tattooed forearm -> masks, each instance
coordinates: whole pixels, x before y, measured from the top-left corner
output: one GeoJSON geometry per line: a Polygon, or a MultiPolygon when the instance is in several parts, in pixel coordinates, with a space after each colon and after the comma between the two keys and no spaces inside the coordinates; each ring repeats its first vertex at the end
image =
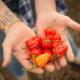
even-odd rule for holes
{"type": "Polygon", "coordinates": [[[6,11],[3,17],[2,17],[0,21],[3,25],[4,26],[6,26],[8,22],[12,22],[15,18],[15,15],[9,11],[6,11]]]}

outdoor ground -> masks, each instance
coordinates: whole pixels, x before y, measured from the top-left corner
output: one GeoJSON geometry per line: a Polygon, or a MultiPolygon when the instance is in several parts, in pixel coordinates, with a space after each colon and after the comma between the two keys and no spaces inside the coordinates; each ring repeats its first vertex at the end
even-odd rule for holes
{"type": "MultiPolygon", "coordinates": [[[[30,72],[28,73],[30,77],[31,80],[80,80],[80,67],[72,66],[70,66],[69,63],[66,67],[62,68],[60,69],[62,70],[56,71],[56,70],[52,73],[46,72],[42,75],[37,75],[30,72]]],[[[74,20],[79,23],[80,23],[80,0],[65,0],[68,8],[68,12],[67,15],[69,16],[74,20]]],[[[2,64],[0,60],[0,73],[4,76],[5,80],[16,80],[9,71],[10,70],[5,69],[7,68],[3,69],[1,66],[1,64],[2,64]]],[[[71,34],[74,39],[74,40],[78,47],[80,47],[80,32],[77,32],[69,28],[69,30],[71,34]]]]}

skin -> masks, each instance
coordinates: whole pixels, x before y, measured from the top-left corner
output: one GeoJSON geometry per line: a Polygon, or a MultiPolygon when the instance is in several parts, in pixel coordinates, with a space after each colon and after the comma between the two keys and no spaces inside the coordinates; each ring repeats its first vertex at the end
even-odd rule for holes
{"type": "MultiPolygon", "coordinates": [[[[65,16],[62,15],[57,13],[56,11],[55,13],[56,8],[55,5],[55,1],[53,0],[35,0],[36,9],[37,19],[36,23],[37,33],[39,35],[42,37],[46,36],[44,34],[44,29],[47,28],[53,19],[57,19],[56,20],[52,25],[56,30],[59,35],[60,33],[60,35],[62,39],[62,44],[64,44],[68,46],[67,57],[69,61],[73,61],[74,59],[73,53],[67,37],[67,29],[66,31],[67,27],[65,26],[68,26],[76,30],[80,30],[80,25],[70,19],[69,17],[65,16]],[[47,7],[44,7],[45,6],[47,7]]],[[[22,22],[17,21],[15,22],[11,25],[7,31],[5,39],[3,43],[3,50],[4,58],[4,62],[2,66],[3,67],[4,67],[8,66],[11,61],[11,53],[13,53],[13,54],[21,64],[22,64],[25,69],[29,69],[33,67],[32,63],[28,60],[29,58],[29,52],[26,48],[26,50],[24,50],[20,48],[21,46],[25,47],[25,46],[24,42],[29,39],[33,37],[34,35],[35,37],[35,34],[26,24],[22,22]]],[[[58,60],[54,60],[54,65],[50,63],[45,66],[44,69],[50,72],[54,71],[55,67],[56,69],[60,69],[60,66],[66,66],[67,63],[65,58],[63,55],[60,59],[59,57],[59,62],[58,60]]],[[[12,12],[4,5],[2,1],[0,1],[0,9],[1,11],[0,16],[3,16],[6,10],[11,12],[10,15],[12,15],[12,12]],[[1,8],[4,7],[4,9],[1,8]]],[[[40,68],[38,68],[31,70],[31,71],[38,74],[42,74],[44,71],[44,70],[40,68]]],[[[0,28],[4,33],[6,28],[9,24],[10,24],[10,22],[6,22],[8,23],[4,26],[2,22],[0,22],[0,28]],[[3,30],[4,27],[4,32],[3,30]]],[[[15,20],[18,17],[14,17],[15,20]]],[[[2,21],[2,17],[0,20],[2,21]]]]}
{"type": "MultiPolygon", "coordinates": [[[[8,66],[11,61],[11,51],[13,54],[22,65],[25,69],[28,69],[33,67],[33,64],[28,60],[29,58],[29,50],[27,49],[23,50],[25,49],[21,49],[21,46],[25,47],[26,46],[24,42],[32,37],[36,36],[35,35],[35,33],[27,26],[25,26],[27,25],[22,22],[16,22],[15,24],[11,25],[11,26],[8,30],[6,34],[6,35],[5,39],[3,43],[4,57],[4,62],[2,66],[3,67],[4,67],[8,66]],[[18,26],[20,27],[15,27],[18,26]],[[24,25],[24,29],[23,27],[24,25]],[[26,37],[27,36],[29,37],[26,37]]],[[[39,68],[35,68],[37,69],[32,70],[32,72],[40,74],[43,73],[43,70],[39,68]],[[39,72],[37,71],[40,70],[39,72]]]]}
{"type": "MultiPolygon", "coordinates": [[[[1,9],[0,18],[0,28],[3,32],[4,34],[5,32],[7,33],[5,34],[6,36],[4,41],[2,45],[3,49],[3,53],[4,61],[2,65],[3,68],[8,66],[10,64],[11,60],[11,52],[22,65],[25,69],[29,69],[33,67],[33,64],[28,60],[29,58],[29,52],[26,48],[26,50],[21,49],[21,46],[24,47],[26,46],[25,43],[26,40],[30,39],[36,35],[26,24],[20,21],[16,21],[12,24],[11,25],[8,29],[7,32],[6,32],[6,29],[9,24],[14,20],[18,18],[8,9],[4,3],[0,0],[0,11],[1,9]],[[4,9],[2,8],[3,6],[4,8],[4,9]]],[[[39,68],[37,68],[30,71],[38,74],[42,74],[44,72],[43,69],[39,68]]],[[[28,80],[28,78],[29,77],[25,76],[21,79],[19,80],[28,80]]]]}
{"type": "MultiPolygon", "coordinates": [[[[51,25],[56,31],[56,33],[60,35],[62,40],[62,44],[69,46],[68,47],[67,54],[66,52],[67,57],[70,62],[74,61],[74,57],[72,49],[68,40],[67,33],[67,26],[75,30],[80,31],[80,25],[74,21],[72,20],[67,16],[62,15],[56,12],[56,10],[55,6],[52,6],[55,2],[55,0],[46,0],[47,1],[44,0],[44,1],[42,0],[35,0],[36,2],[35,6],[39,6],[37,7],[36,8],[37,17],[36,24],[37,34],[42,37],[45,37],[44,30],[45,28],[49,28],[48,27],[53,20],[56,19],[56,21],[51,25]],[[43,1],[44,5],[42,4],[43,5],[38,5],[43,2],[42,1],[43,1]],[[49,1],[51,1],[50,6],[49,3],[48,5],[49,1]],[[54,3],[52,2],[54,1],[54,3]]],[[[54,66],[53,64],[49,64],[45,66],[45,68],[46,70],[51,72],[54,71],[55,67],[58,71],[61,67],[65,67],[67,64],[67,62],[65,56],[60,57],[62,58],[56,59],[54,61],[54,66]],[[50,67],[52,68],[49,68],[50,67]]]]}

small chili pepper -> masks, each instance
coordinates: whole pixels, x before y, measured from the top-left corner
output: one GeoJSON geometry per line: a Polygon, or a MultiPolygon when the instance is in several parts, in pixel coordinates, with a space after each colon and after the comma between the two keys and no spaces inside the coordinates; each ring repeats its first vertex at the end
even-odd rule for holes
{"type": "Polygon", "coordinates": [[[47,35],[47,37],[49,37],[52,41],[54,36],[55,35],[47,35]]]}
{"type": "Polygon", "coordinates": [[[50,55],[49,53],[46,53],[42,54],[38,56],[34,59],[34,61],[37,65],[40,69],[41,68],[45,66],[49,59],[50,55]]]}
{"type": "Polygon", "coordinates": [[[47,37],[43,38],[41,40],[41,47],[44,48],[50,48],[51,47],[51,43],[52,41],[47,37]]]}
{"type": "Polygon", "coordinates": [[[33,59],[33,55],[37,56],[36,57],[43,53],[43,49],[41,48],[33,48],[30,52],[29,57],[32,61],[33,59]]]}
{"type": "Polygon", "coordinates": [[[44,30],[46,36],[48,36],[51,40],[53,36],[52,35],[56,34],[56,30],[52,27],[51,28],[51,24],[56,20],[54,19],[47,29],[44,30]]]}
{"type": "Polygon", "coordinates": [[[53,40],[54,42],[52,42],[52,46],[53,48],[58,46],[61,45],[61,38],[59,34],[55,34],[53,37],[53,40]],[[54,41],[54,40],[55,40],[56,41],[54,41]]]}
{"type": "Polygon", "coordinates": [[[58,58],[65,54],[68,48],[66,45],[61,45],[59,46],[58,46],[54,48],[53,48],[52,52],[53,50],[53,52],[58,58]]]}
{"type": "Polygon", "coordinates": [[[25,42],[26,46],[27,47],[23,48],[22,47],[20,48],[24,49],[28,48],[30,50],[38,46],[41,40],[41,37],[40,36],[36,36],[34,37],[29,40],[28,40],[25,42]]]}
{"type": "MultiPolygon", "coordinates": [[[[36,57],[34,55],[35,59],[34,57],[33,62],[34,66],[31,68],[26,70],[31,70],[37,67],[38,66],[40,68],[44,67],[47,63],[49,59],[50,55],[49,53],[44,53],[36,57]]],[[[21,70],[25,70],[27,69],[23,69],[21,70]]]]}
{"type": "Polygon", "coordinates": [[[44,53],[49,53],[50,55],[49,59],[52,59],[48,61],[48,63],[52,62],[53,54],[50,49],[44,49],[44,53]]]}

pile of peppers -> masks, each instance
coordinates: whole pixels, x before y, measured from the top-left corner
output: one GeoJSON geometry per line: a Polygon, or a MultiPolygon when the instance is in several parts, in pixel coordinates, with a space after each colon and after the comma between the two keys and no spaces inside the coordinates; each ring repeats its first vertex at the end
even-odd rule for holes
{"type": "MultiPolygon", "coordinates": [[[[29,40],[28,40],[25,42],[26,46],[25,48],[20,47],[23,49],[27,49],[30,50],[29,57],[31,61],[32,59],[32,61],[34,65],[31,69],[27,69],[29,70],[33,69],[37,67],[42,68],[48,63],[54,62],[52,61],[56,58],[59,58],[65,54],[68,48],[67,45],[62,45],[61,42],[62,44],[61,40],[61,36],[55,32],[57,31],[52,27],[51,28],[51,24],[56,20],[54,19],[50,25],[49,26],[49,27],[44,30],[44,32],[46,36],[47,37],[42,38],[39,36],[35,36],[33,37],[29,40]]],[[[25,70],[24,68],[23,70],[25,70]]]]}

